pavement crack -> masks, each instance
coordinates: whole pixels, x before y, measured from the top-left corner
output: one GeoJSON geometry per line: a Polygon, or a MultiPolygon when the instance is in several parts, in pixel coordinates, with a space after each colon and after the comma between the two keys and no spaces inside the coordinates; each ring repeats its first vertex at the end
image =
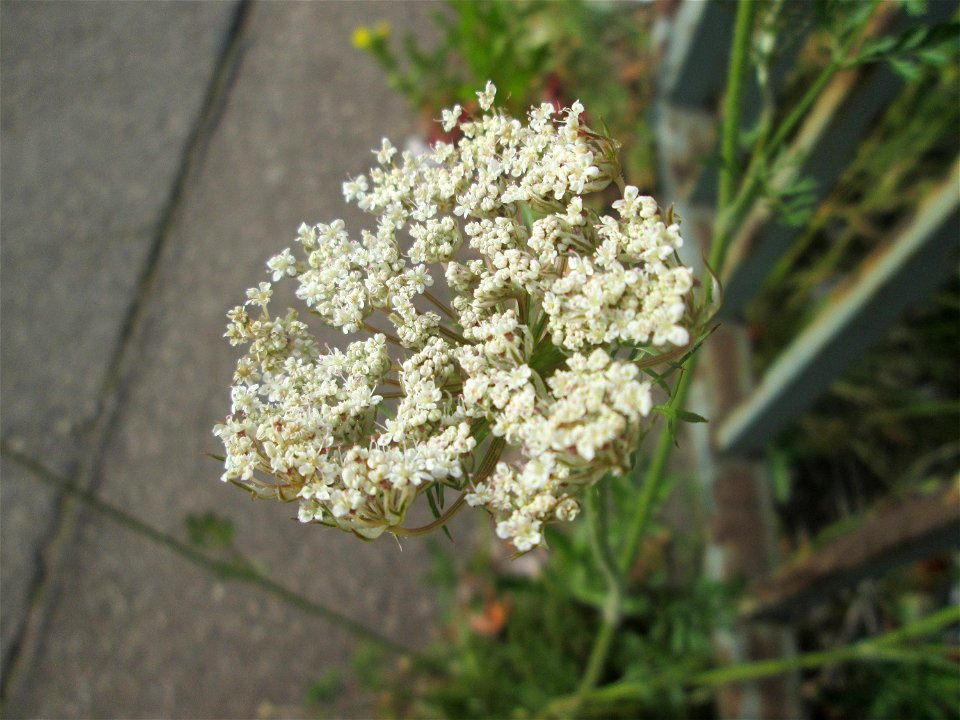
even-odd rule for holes
{"type": "Polygon", "coordinates": [[[227,32],[199,114],[186,143],[183,157],[155,231],[155,235],[137,282],[133,300],[122,323],[119,340],[99,396],[103,399],[121,385],[124,367],[128,361],[129,349],[136,334],[155,285],[161,256],[191,180],[202,165],[210,139],[217,127],[239,69],[246,44],[247,27],[251,4],[250,0],[240,0],[227,32]]]}

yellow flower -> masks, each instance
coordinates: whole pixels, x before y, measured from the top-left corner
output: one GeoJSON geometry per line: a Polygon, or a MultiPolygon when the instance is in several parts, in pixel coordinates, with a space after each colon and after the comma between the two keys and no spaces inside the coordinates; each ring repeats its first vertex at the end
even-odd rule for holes
{"type": "Polygon", "coordinates": [[[372,43],[373,39],[373,35],[370,28],[366,26],[358,26],[354,31],[352,37],[352,43],[355,48],[360,49],[367,49],[372,43]]]}
{"type": "Polygon", "coordinates": [[[364,50],[369,48],[376,43],[384,40],[388,38],[390,34],[390,25],[385,22],[381,22],[372,28],[367,26],[358,26],[354,31],[352,37],[352,43],[355,48],[364,50]]]}

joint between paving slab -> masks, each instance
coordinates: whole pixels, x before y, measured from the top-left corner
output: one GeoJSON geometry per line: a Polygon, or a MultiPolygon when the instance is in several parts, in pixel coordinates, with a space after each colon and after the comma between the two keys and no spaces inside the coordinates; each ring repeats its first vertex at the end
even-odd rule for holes
{"type": "Polygon", "coordinates": [[[237,74],[242,56],[251,0],[240,0],[228,31],[200,112],[186,144],[182,160],[163,211],[135,290],[134,298],[122,323],[117,348],[108,367],[100,397],[104,398],[120,389],[129,346],[136,333],[154,285],[161,255],[183,199],[188,182],[200,168],[209,139],[216,130],[232,84],[237,74]]]}
{"type": "MultiPolygon", "coordinates": [[[[49,573],[53,566],[51,554],[57,553],[60,545],[58,539],[64,526],[62,521],[69,509],[70,497],[62,494],[57,497],[53,512],[52,530],[50,535],[42,542],[35,555],[36,560],[28,591],[27,600],[28,611],[27,618],[16,631],[8,648],[4,649],[2,665],[6,670],[0,683],[0,713],[9,696],[9,692],[22,667],[21,650],[26,646],[28,637],[36,636],[36,632],[28,633],[35,608],[43,607],[43,600],[49,588],[49,573]]],[[[4,447],[0,449],[0,456],[17,463],[20,468],[30,476],[36,476],[34,469],[11,454],[4,447]]],[[[34,622],[42,624],[46,617],[38,617],[34,622]]],[[[74,474],[73,467],[66,474],[74,474]]]]}
{"type": "MultiPolygon", "coordinates": [[[[86,450],[68,471],[68,477],[80,487],[94,490],[105,449],[119,415],[124,389],[123,379],[131,362],[131,348],[141,326],[148,301],[152,294],[161,257],[184,197],[189,181],[201,166],[209,140],[216,130],[243,55],[251,0],[240,0],[228,27],[196,122],[187,140],[179,168],[164,206],[126,314],[99,393],[98,410],[92,421],[81,433],[86,436],[81,444],[86,450]]],[[[76,536],[81,508],[74,498],[60,495],[55,507],[49,535],[44,539],[37,554],[37,566],[28,591],[28,610],[25,620],[15,633],[2,661],[5,671],[0,683],[0,712],[13,693],[18,677],[34,660],[51,608],[47,599],[70,540],[76,536]]],[[[35,472],[19,463],[32,476],[35,472]]]]}

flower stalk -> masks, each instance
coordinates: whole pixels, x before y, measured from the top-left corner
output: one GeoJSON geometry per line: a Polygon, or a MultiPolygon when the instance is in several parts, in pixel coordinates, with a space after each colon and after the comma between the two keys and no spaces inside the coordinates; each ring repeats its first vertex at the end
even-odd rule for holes
{"type": "Polygon", "coordinates": [[[587,493],[587,517],[591,532],[590,535],[593,554],[604,577],[607,588],[602,614],[602,621],[579,687],[578,696],[581,700],[596,686],[601,676],[617,628],[622,620],[622,612],[624,585],[621,573],[609,543],[608,515],[606,486],[602,483],[593,491],[587,493]]]}

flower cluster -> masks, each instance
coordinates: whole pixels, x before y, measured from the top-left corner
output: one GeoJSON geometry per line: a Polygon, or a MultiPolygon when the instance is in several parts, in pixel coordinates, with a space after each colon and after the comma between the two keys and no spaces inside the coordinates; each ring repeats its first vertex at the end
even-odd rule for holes
{"type": "Polygon", "coordinates": [[[297,252],[285,249],[266,263],[274,283],[290,278],[311,314],[346,334],[368,333],[342,350],[321,349],[295,311],[276,317],[270,315],[271,283],[248,290],[246,303],[229,312],[228,339],[248,347],[235,370],[231,414],[214,429],[226,448],[224,478],[261,496],[299,502],[299,520],[340,527],[364,538],[409,531],[400,525],[416,497],[441,485],[463,492],[457,504],[483,507],[495,517],[497,533],[523,552],[542,543],[544,524],[577,516],[579,493],[607,473],[625,470],[652,412],[651,386],[639,369],[687,347],[698,332],[691,271],[676,259],[682,240],[676,223],[662,219],[655,201],[620,181],[616,142],[587,128],[580,103],[558,112],[550,103],[531,109],[526,124],[493,108],[495,89],[490,83],[478,96],[483,116],[468,119],[459,105],[442,113],[443,129],[459,134],[457,143],[439,142],[424,155],[400,152],[385,138],[369,173],[343,183],[344,197],[376,218],[375,228],[351,237],[342,221],[299,227],[297,252]],[[622,189],[611,216],[594,210],[595,196],[615,181],[622,189]]]}

